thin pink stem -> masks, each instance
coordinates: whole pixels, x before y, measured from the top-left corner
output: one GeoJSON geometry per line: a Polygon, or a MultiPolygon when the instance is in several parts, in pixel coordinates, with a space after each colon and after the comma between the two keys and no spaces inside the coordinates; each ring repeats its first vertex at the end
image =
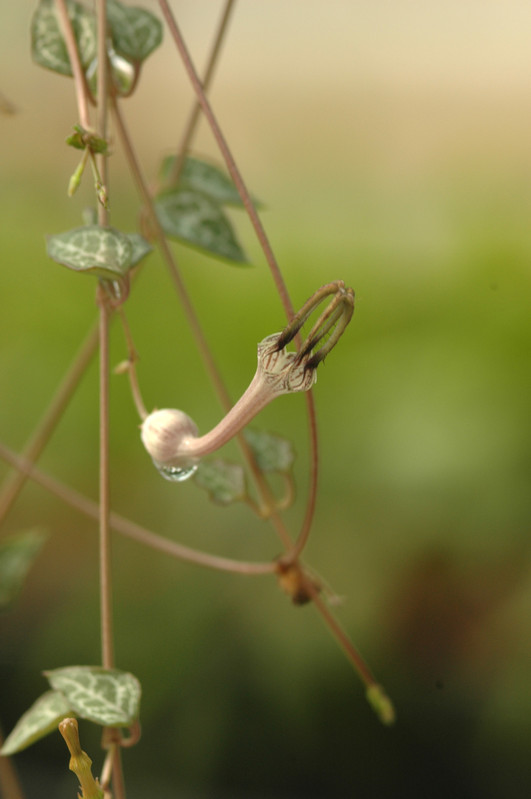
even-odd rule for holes
{"type": "Polygon", "coordinates": [[[208,121],[217,144],[224,159],[228,170],[239,193],[265,255],[288,319],[294,315],[293,307],[282,275],[263,226],[238,168],[210,105],[179,28],[166,0],[158,0],[162,11],[179,52],[188,75],[204,114],[208,121]]]}
{"type": "Polygon", "coordinates": [[[98,292],[99,297],[100,365],[100,476],[99,484],[100,562],[100,611],[102,654],[102,663],[105,668],[113,668],[114,662],[112,611],[112,578],[111,555],[110,518],[109,436],[109,348],[108,343],[109,313],[104,290],[100,288],[98,292]]]}
{"type": "Polygon", "coordinates": [[[74,79],[79,116],[80,122],[83,128],[90,130],[91,126],[89,111],[89,101],[88,99],[90,95],[82,65],[80,59],[76,40],[68,14],[65,0],[56,0],[57,9],[74,79]]]}
{"type": "MultiPolygon", "coordinates": [[[[110,516],[111,527],[122,535],[158,551],[185,562],[202,567],[250,576],[271,574],[277,571],[277,563],[265,562],[247,562],[230,559],[195,550],[163,537],[111,511],[110,516]]],[[[93,520],[99,519],[99,505],[57,479],[48,475],[0,442],[0,458],[67,504],[93,520]]]]}
{"type": "MultiPolygon", "coordinates": [[[[94,355],[98,345],[99,334],[97,324],[90,331],[71,364],[48,407],[23,450],[23,456],[31,463],[35,463],[44,449],[88,366],[94,355]]],[[[26,480],[26,475],[22,472],[18,471],[5,481],[0,492],[0,524],[7,515],[17,498],[26,480]]]]}
{"type": "Polygon", "coordinates": [[[122,323],[128,354],[127,368],[131,391],[134,403],[138,413],[142,421],[149,415],[144,403],[137,377],[136,364],[138,357],[136,349],[134,345],[130,327],[122,305],[117,308],[122,323]]]}
{"type": "Polygon", "coordinates": [[[310,585],[308,587],[312,595],[312,599],[314,604],[326,625],[343,650],[365,685],[368,688],[377,684],[375,679],[370,669],[363,659],[337,620],[330,611],[311,581],[309,581],[310,585]]]}
{"type": "MultiPolygon", "coordinates": [[[[185,159],[195,133],[200,116],[201,108],[201,104],[196,99],[179,145],[177,149],[177,155],[173,164],[168,183],[173,184],[177,183],[181,174],[185,159]]],[[[232,11],[235,5],[235,0],[227,0],[212,48],[202,83],[204,92],[206,93],[211,83],[216,65],[219,57],[223,40],[225,36],[232,11]]]]}
{"type": "Polygon", "coordinates": [[[300,557],[307,543],[314,517],[317,496],[319,457],[319,444],[317,424],[315,409],[315,402],[313,393],[310,389],[306,394],[307,415],[309,428],[310,448],[310,482],[306,510],[300,531],[293,547],[289,554],[288,559],[294,562],[300,557]]]}
{"type": "MultiPolygon", "coordinates": [[[[97,134],[102,140],[107,141],[108,97],[109,67],[107,51],[107,27],[106,0],[96,0],[97,25],[97,134]]],[[[105,197],[108,193],[108,179],[107,158],[105,154],[97,154],[96,161],[105,197]]],[[[108,226],[108,214],[107,207],[100,201],[98,205],[98,224],[104,227],[108,226]]]]}

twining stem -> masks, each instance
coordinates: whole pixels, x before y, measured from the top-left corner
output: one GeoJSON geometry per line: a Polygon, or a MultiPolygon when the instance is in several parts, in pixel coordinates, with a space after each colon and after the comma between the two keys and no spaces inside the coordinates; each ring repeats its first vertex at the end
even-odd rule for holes
{"type": "Polygon", "coordinates": [[[104,289],[99,287],[100,370],[100,469],[99,492],[100,554],[100,607],[102,658],[102,663],[105,668],[113,668],[114,662],[112,611],[111,542],[110,531],[109,439],[109,314],[106,295],[104,289]]]}
{"type": "MultiPolygon", "coordinates": [[[[102,663],[105,668],[113,668],[114,662],[112,611],[111,547],[109,518],[110,510],[109,437],[109,325],[110,313],[108,299],[104,286],[100,284],[97,290],[97,301],[99,312],[99,350],[100,354],[99,385],[100,428],[99,497],[100,513],[99,517],[100,535],[100,604],[102,663]]],[[[97,56],[98,60],[97,81],[97,135],[105,140],[107,132],[107,39],[106,0],[97,0],[96,7],[97,29],[97,56]]],[[[98,221],[101,226],[106,226],[108,219],[107,211],[100,202],[98,206],[98,221]]],[[[106,159],[102,158],[98,164],[102,181],[105,186],[106,180],[106,159]]]]}
{"type": "MultiPolygon", "coordinates": [[[[97,30],[97,61],[98,65],[97,74],[97,136],[104,141],[107,139],[108,95],[109,65],[107,51],[107,27],[106,0],[96,0],[97,30]]],[[[96,163],[105,197],[108,193],[107,168],[107,156],[102,152],[96,156],[96,163]]],[[[98,205],[98,224],[103,227],[108,226],[108,217],[107,204],[100,201],[98,205]]]]}
{"type": "MultiPolygon", "coordinates": [[[[317,364],[337,340],[350,320],[353,310],[353,293],[351,289],[345,289],[343,281],[337,281],[322,287],[305,305],[292,320],[282,335],[288,340],[293,336],[293,331],[297,329],[298,324],[304,322],[316,306],[317,302],[335,292],[334,298],[319,318],[308,335],[305,344],[299,349],[299,353],[304,353],[305,348],[309,348],[308,352],[331,328],[337,322],[336,328],[326,343],[307,363],[311,364],[313,357],[317,364]]],[[[306,512],[299,534],[289,555],[289,559],[294,562],[299,558],[305,547],[308,539],[314,514],[317,491],[318,463],[318,438],[315,413],[313,407],[313,398],[311,392],[307,392],[308,408],[309,436],[312,443],[310,454],[310,487],[306,512]]]]}
{"type": "Polygon", "coordinates": [[[306,510],[302,525],[294,545],[289,554],[289,558],[293,563],[299,558],[303,551],[308,540],[314,516],[317,496],[319,457],[319,442],[316,417],[313,394],[311,390],[306,392],[307,414],[309,429],[309,438],[311,443],[309,456],[310,460],[310,482],[306,510]]]}
{"type": "Polygon", "coordinates": [[[330,611],[322,599],[314,583],[310,580],[307,587],[315,606],[329,630],[339,644],[365,686],[366,690],[366,698],[381,722],[388,726],[393,724],[396,719],[396,715],[393,703],[383,688],[375,679],[370,669],[345,632],[338,621],[330,611]]]}
{"type": "Polygon", "coordinates": [[[313,603],[328,628],[341,647],[358,674],[365,686],[369,688],[377,684],[375,679],[370,669],[352,643],[334,615],[331,612],[321,597],[318,591],[311,582],[308,588],[312,596],[313,603]]]}
{"type": "MultiPolygon", "coordinates": [[[[99,337],[98,327],[94,326],[86,337],[48,407],[23,450],[23,457],[32,464],[36,462],[46,445],[79,383],[97,348],[99,337]]],[[[0,492],[0,523],[4,520],[19,494],[25,483],[27,476],[24,472],[18,471],[6,480],[0,492]]]]}
{"type": "MultiPolygon", "coordinates": [[[[122,755],[119,743],[111,743],[112,761],[112,792],[111,796],[117,799],[125,799],[126,795],[124,775],[122,764],[122,755]]],[[[117,729],[117,736],[119,741],[119,732],[117,729]]]]}
{"type": "MultiPolygon", "coordinates": [[[[112,577],[110,508],[109,439],[109,322],[111,313],[105,288],[100,284],[97,295],[99,310],[100,352],[100,462],[99,527],[100,549],[100,586],[102,662],[104,668],[112,669],[114,665],[113,618],[112,611],[112,577]]],[[[107,51],[107,15],[106,0],[96,0],[97,34],[97,135],[103,140],[107,139],[109,65],[107,51]]],[[[108,187],[108,174],[106,154],[97,154],[96,163],[100,176],[104,201],[99,192],[98,213],[98,224],[102,227],[108,226],[109,216],[107,207],[108,187]]],[[[110,748],[112,752],[112,785],[115,799],[122,799],[126,797],[120,749],[118,742],[112,741],[110,748]]]]}
{"type": "Polygon", "coordinates": [[[138,413],[142,421],[149,415],[142,398],[136,370],[136,362],[138,359],[138,355],[135,349],[128,321],[124,311],[123,306],[120,305],[117,310],[121,320],[128,352],[128,357],[127,368],[131,391],[134,403],[138,413]]]}
{"type": "MultiPolygon", "coordinates": [[[[110,513],[111,527],[121,534],[143,545],[185,562],[215,570],[249,576],[278,574],[278,562],[244,562],[217,556],[189,548],[174,541],[163,537],[115,513],[110,513]]],[[[99,510],[97,504],[80,493],[48,475],[0,443],[0,457],[67,504],[90,518],[98,519],[99,510]]],[[[315,606],[329,630],[336,639],[367,688],[378,685],[371,671],[321,597],[312,580],[308,580],[305,584],[315,606]]],[[[281,560],[287,565],[286,555],[281,560]]],[[[12,799],[20,799],[16,796],[12,799]]]]}
{"type": "MultiPolygon", "coordinates": [[[[188,563],[216,570],[248,576],[278,574],[278,562],[247,562],[234,560],[195,550],[163,537],[115,513],[110,513],[110,522],[113,528],[122,535],[138,542],[143,545],[188,563]]],[[[48,475],[0,443],[0,457],[64,502],[88,517],[97,519],[99,511],[97,504],[80,493],[48,475]]],[[[377,685],[373,674],[321,597],[312,580],[305,582],[313,602],[324,622],[341,647],[367,688],[377,685]]],[[[282,561],[286,566],[289,561],[283,556],[282,561]]]]}
{"type": "MultiPolygon", "coordinates": [[[[212,569],[245,575],[271,574],[276,571],[276,564],[269,562],[245,562],[213,555],[190,548],[159,535],[111,511],[109,519],[111,527],[122,535],[148,547],[188,563],[212,569]]],[[[99,520],[99,505],[77,491],[45,473],[1,443],[0,444],[0,458],[67,504],[91,519],[99,520]]]]}
{"type": "Polygon", "coordinates": [[[89,111],[89,99],[90,94],[80,59],[76,40],[68,14],[66,4],[66,0],[56,0],[56,4],[58,12],[63,35],[65,42],[74,79],[79,116],[80,122],[83,128],[90,131],[91,125],[89,111]]]}
{"type": "MultiPolygon", "coordinates": [[[[173,185],[178,182],[190,145],[195,133],[200,116],[201,108],[200,102],[196,99],[184,130],[168,180],[169,184],[173,185]]],[[[221,49],[221,45],[225,36],[232,11],[235,4],[235,0],[227,0],[218,28],[210,54],[208,62],[202,81],[203,91],[207,92],[211,82],[221,49]]]]}
{"type": "MultiPolygon", "coordinates": [[[[197,101],[200,105],[211,129],[229,172],[238,191],[265,256],[288,320],[292,319],[294,311],[288,291],[264,228],[233,156],[214,114],[173,14],[166,0],[159,0],[160,6],[178,50],[192,85],[196,93],[197,101]]],[[[315,404],[312,391],[306,392],[306,405],[309,422],[310,448],[310,481],[308,498],[305,516],[297,541],[297,551],[299,555],[307,541],[315,509],[318,478],[318,436],[315,404]]],[[[288,551],[292,548],[291,539],[281,536],[288,551]]],[[[292,560],[297,559],[295,553],[292,560]]]]}

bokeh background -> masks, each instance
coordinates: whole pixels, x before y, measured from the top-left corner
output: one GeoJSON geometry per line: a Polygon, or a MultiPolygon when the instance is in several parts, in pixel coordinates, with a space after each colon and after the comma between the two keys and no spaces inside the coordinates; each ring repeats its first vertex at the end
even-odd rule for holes
{"type": "MultiPolygon", "coordinates": [[[[248,186],[266,203],[262,216],[296,305],[330,279],[342,278],[356,290],[356,313],[346,335],[320,372],[316,393],[321,440],[321,487],[307,559],[343,599],[338,616],[395,701],[399,720],[391,730],[381,727],[364,700],[361,684],[311,607],[294,609],[272,581],[199,571],[116,537],[114,550],[117,665],[136,674],[143,683],[142,742],[123,756],[130,798],[448,797],[527,797],[531,788],[530,484],[531,240],[531,72],[529,64],[530,4],[506,1],[240,0],[210,97],[248,186]]],[[[77,118],[71,82],[31,64],[28,31],[34,3],[21,2],[0,11],[0,89],[17,111],[0,117],[0,437],[20,451],[95,318],[94,282],[60,268],[45,256],[44,235],[75,227],[91,197],[90,182],[70,201],[65,192],[77,155],[63,144],[77,118]]],[[[46,686],[41,670],[100,660],[96,526],[29,483],[2,528],[2,535],[38,525],[51,535],[16,606],[0,618],[0,718],[5,732],[46,686]]],[[[136,417],[124,376],[112,381],[112,508],[171,538],[228,556],[263,559],[279,552],[272,528],[242,507],[216,508],[193,483],[172,485],[160,479],[140,446],[136,417]]],[[[238,397],[254,371],[256,342],[283,325],[282,311],[262,256],[243,214],[232,217],[255,267],[234,268],[175,245],[181,269],[231,393],[238,397]]],[[[162,262],[152,255],[128,302],[127,313],[140,356],[139,377],[148,407],[182,407],[206,431],[220,414],[162,262]]],[[[123,108],[146,173],[153,177],[160,159],[175,147],[193,98],[169,38],[147,62],[136,94],[123,108]]],[[[95,498],[98,484],[97,368],[92,364],[40,461],[42,468],[95,498]]],[[[14,758],[28,797],[72,797],[77,789],[60,735],[49,737],[14,758]]],[[[298,499],[286,520],[296,532],[304,510],[307,479],[306,422],[302,397],[284,397],[264,412],[259,425],[291,438],[296,446],[298,499]]],[[[222,3],[182,0],[172,3],[197,64],[203,65],[222,3]]],[[[110,163],[112,222],[119,228],[135,230],[139,201],[116,142],[110,163]]],[[[99,769],[98,734],[84,724],[82,741],[99,769]]],[[[200,154],[218,156],[204,124],[194,147],[200,154]]],[[[121,330],[113,327],[112,362],[125,355],[121,330]]]]}

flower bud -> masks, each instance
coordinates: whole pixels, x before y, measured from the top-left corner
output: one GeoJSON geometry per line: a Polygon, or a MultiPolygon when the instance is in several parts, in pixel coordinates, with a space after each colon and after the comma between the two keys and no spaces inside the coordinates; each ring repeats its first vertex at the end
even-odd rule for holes
{"type": "MultiPolygon", "coordinates": [[[[242,430],[263,408],[279,395],[310,390],[316,380],[316,368],[335,345],[347,326],[354,310],[354,292],[340,280],[322,287],[310,298],[282,332],[268,336],[258,344],[258,362],[255,374],[247,389],[234,406],[211,431],[200,437],[193,421],[180,410],[166,409],[153,412],[144,421],[141,430],[142,440],[156,467],[165,478],[172,481],[183,481],[195,473],[200,458],[217,450],[242,430]],[[324,299],[331,295],[332,299],[316,321],[304,342],[300,344],[297,337],[302,326],[324,299]],[[286,347],[295,338],[298,345],[296,352],[287,352],[286,347]]],[[[303,585],[300,596],[305,595],[303,585]]]]}

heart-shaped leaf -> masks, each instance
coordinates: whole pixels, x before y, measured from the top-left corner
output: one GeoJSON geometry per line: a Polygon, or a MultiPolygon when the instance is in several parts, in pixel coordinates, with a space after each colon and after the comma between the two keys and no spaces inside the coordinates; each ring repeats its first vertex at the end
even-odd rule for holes
{"type": "Polygon", "coordinates": [[[132,674],[118,670],[87,666],[76,666],[56,669],[44,673],[52,688],[62,693],[75,713],[80,717],[104,726],[130,726],[138,717],[141,692],[140,683],[132,674]]]}
{"type": "MultiPolygon", "coordinates": [[[[122,96],[129,94],[136,82],[141,62],[162,42],[162,24],[151,13],[142,9],[125,6],[116,0],[107,0],[107,19],[110,33],[108,45],[108,51],[114,86],[122,96]]],[[[67,49],[54,0],[41,0],[33,16],[31,28],[32,56],[41,66],[67,76],[73,75],[67,49]]],[[[81,63],[92,91],[96,92],[97,50],[96,19],[94,13],[76,0],[67,0],[67,11],[72,27],[81,63]]]]}
{"type": "Polygon", "coordinates": [[[47,254],[55,261],[75,271],[92,273],[107,280],[112,280],[123,276],[131,266],[133,261],[133,244],[128,236],[113,228],[104,228],[97,225],[89,225],[48,237],[47,242],[47,254]]]}
{"type": "MultiPolygon", "coordinates": [[[[31,50],[33,59],[42,66],[58,73],[69,76],[73,75],[68,54],[57,14],[55,0],[41,0],[32,18],[31,31],[31,50]]],[[[88,9],[74,0],[67,0],[67,9],[74,33],[81,62],[86,69],[96,56],[97,46],[95,17],[88,9]]]]}
{"type": "Polygon", "coordinates": [[[126,6],[116,0],[107,0],[107,18],[116,52],[134,63],[141,62],[161,44],[163,30],[160,21],[150,13],[140,8],[126,6]]]}
{"type": "Polygon", "coordinates": [[[212,501],[221,505],[227,505],[244,499],[247,493],[246,489],[244,469],[239,465],[219,459],[211,461],[204,461],[200,463],[194,477],[195,481],[199,486],[207,491],[212,501]]]}
{"type": "Polygon", "coordinates": [[[164,231],[167,235],[228,261],[242,265],[250,263],[236,238],[230,223],[219,205],[206,195],[194,190],[183,189],[161,194],[155,202],[156,212],[164,231]]]}
{"type": "Polygon", "coordinates": [[[62,693],[51,689],[42,695],[19,720],[12,731],[6,739],[0,753],[1,755],[8,756],[22,750],[54,730],[62,719],[72,714],[72,710],[67,700],[62,693]]]}

